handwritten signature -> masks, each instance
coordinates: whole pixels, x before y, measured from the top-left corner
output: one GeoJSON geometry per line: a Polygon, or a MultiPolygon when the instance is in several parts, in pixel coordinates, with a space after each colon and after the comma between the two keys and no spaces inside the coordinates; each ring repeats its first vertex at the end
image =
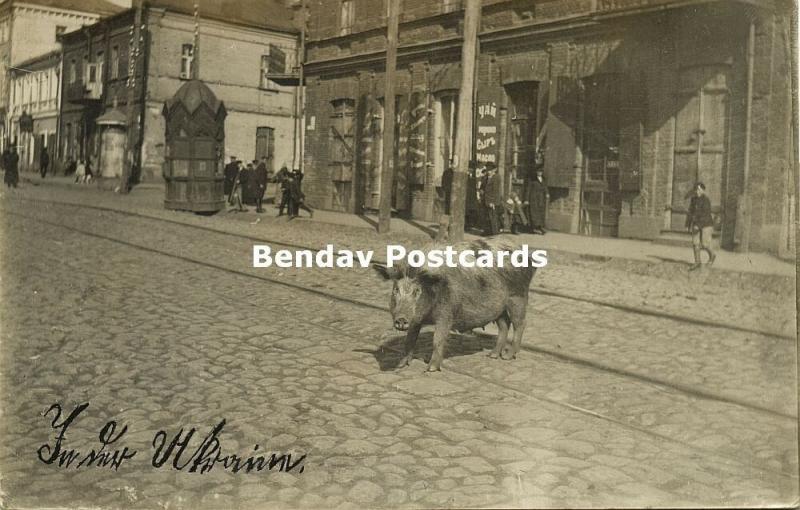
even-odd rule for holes
{"type": "MultiPolygon", "coordinates": [[[[150,461],[154,468],[170,467],[174,470],[205,474],[217,466],[234,473],[244,472],[279,471],[304,473],[307,454],[300,455],[287,453],[259,453],[260,446],[256,444],[251,455],[244,457],[230,453],[224,455],[220,439],[227,421],[223,419],[210,430],[195,448],[190,447],[193,438],[200,435],[195,427],[188,430],[182,428],[172,436],[166,431],[160,429],[152,439],[153,452],[150,461]]],[[[38,459],[43,463],[66,469],[76,469],[94,467],[118,470],[126,462],[134,458],[139,452],[119,444],[128,430],[127,424],[119,430],[117,421],[111,419],[99,431],[99,448],[93,448],[86,453],[67,447],[65,443],[67,431],[79,415],[90,405],[86,402],[76,407],[62,420],[62,406],[57,403],[50,406],[43,416],[54,414],[50,425],[57,433],[54,442],[41,445],[37,451],[38,459]]]]}

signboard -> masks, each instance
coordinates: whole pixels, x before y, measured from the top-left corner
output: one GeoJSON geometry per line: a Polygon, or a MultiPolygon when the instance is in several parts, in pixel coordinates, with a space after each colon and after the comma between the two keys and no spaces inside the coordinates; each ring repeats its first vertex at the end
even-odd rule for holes
{"type": "Polygon", "coordinates": [[[270,44],[270,48],[268,70],[268,74],[284,74],[286,71],[286,54],[277,46],[273,44],[270,44]]]}
{"type": "Polygon", "coordinates": [[[476,143],[476,158],[479,163],[492,163],[496,165],[498,161],[498,142],[499,138],[497,117],[498,119],[498,105],[496,101],[490,100],[479,102],[477,109],[476,130],[477,134],[476,143]]]}

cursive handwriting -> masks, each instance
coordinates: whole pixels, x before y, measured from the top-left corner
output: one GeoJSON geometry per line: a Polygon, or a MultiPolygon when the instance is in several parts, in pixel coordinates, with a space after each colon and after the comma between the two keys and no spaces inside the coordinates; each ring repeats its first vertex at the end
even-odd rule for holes
{"type": "Polygon", "coordinates": [[[46,464],[57,463],[58,467],[69,468],[73,466],[77,469],[84,467],[111,467],[116,471],[127,460],[133,458],[136,454],[136,450],[129,450],[126,446],[122,450],[106,451],[106,447],[115,443],[127,432],[127,426],[123,427],[119,433],[114,435],[117,425],[116,421],[108,421],[99,432],[99,438],[101,445],[99,449],[92,449],[87,455],[75,450],[63,448],[63,444],[67,430],[80,413],[84,411],[90,404],[87,402],[76,407],[65,420],[59,423],[63,408],[58,404],[54,404],[43,414],[46,416],[55,410],[55,415],[51,423],[51,427],[58,432],[54,445],[45,444],[40,447],[37,452],[39,459],[46,464]]]}
{"type": "MultiPolygon", "coordinates": [[[[234,473],[246,473],[266,471],[298,472],[304,473],[306,454],[301,455],[286,453],[259,453],[260,446],[256,444],[251,455],[244,457],[230,453],[223,454],[223,448],[220,439],[227,421],[223,419],[195,446],[191,444],[193,439],[201,436],[194,427],[186,431],[182,428],[170,438],[165,430],[159,430],[152,439],[154,451],[151,460],[152,467],[159,468],[167,466],[175,470],[203,474],[209,472],[216,466],[234,473]]],[[[136,455],[138,451],[123,447],[111,450],[111,446],[120,441],[128,430],[127,424],[117,433],[117,421],[109,420],[99,432],[100,446],[85,453],[66,447],[67,431],[82,412],[89,406],[88,402],[77,406],[62,420],[62,406],[57,403],[50,406],[43,416],[55,414],[49,426],[57,432],[54,442],[41,445],[37,451],[40,462],[61,468],[106,467],[116,470],[136,455]]]]}

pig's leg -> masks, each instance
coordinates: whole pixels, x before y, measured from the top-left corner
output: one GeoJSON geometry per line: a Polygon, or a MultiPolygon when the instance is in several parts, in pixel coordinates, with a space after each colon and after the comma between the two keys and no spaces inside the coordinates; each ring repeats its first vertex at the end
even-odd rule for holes
{"type": "Polygon", "coordinates": [[[489,357],[494,359],[498,358],[507,342],[507,340],[509,329],[509,322],[506,312],[497,319],[496,323],[498,327],[498,333],[495,347],[494,348],[489,355],[489,357]]]}
{"type": "Polygon", "coordinates": [[[447,341],[452,327],[452,321],[448,320],[440,320],[436,322],[433,340],[433,347],[431,359],[427,369],[429,372],[434,371],[439,371],[441,368],[441,364],[443,359],[447,341]]]}
{"type": "Polygon", "coordinates": [[[402,368],[408,366],[413,358],[414,351],[421,328],[421,324],[412,324],[408,330],[404,344],[404,356],[398,365],[398,368],[402,368]]]}
{"type": "Polygon", "coordinates": [[[508,310],[514,330],[513,341],[510,349],[507,349],[503,358],[508,360],[515,359],[518,352],[519,352],[526,323],[527,295],[525,298],[519,297],[511,297],[508,310]]]}

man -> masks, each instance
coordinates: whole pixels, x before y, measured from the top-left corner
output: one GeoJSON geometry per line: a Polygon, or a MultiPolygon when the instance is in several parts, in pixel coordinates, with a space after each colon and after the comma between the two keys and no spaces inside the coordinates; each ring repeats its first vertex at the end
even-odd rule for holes
{"type": "Polygon", "coordinates": [[[485,212],[487,220],[486,229],[486,235],[495,235],[499,233],[498,212],[497,206],[500,202],[500,181],[496,171],[498,167],[493,163],[488,163],[485,168],[483,191],[483,200],[485,212]]]}
{"type": "Polygon", "coordinates": [[[268,180],[268,174],[266,162],[266,158],[262,157],[261,161],[256,167],[254,175],[254,179],[256,186],[256,213],[263,213],[264,211],[262,207],[263,198],[265,193],[268,180]]]}
{"type": "Polygon", "coordinates": [[[524,205],[528,205],[528,217],[530,226],[532,233],[544,235],[545,231],[544,228],[547,208],[548,196],[548,191],[543,176],[543,166],[540,152],[537,150],[534,170],[534,174],[528,180],[524,198],[524,205]]]}
{"type": "Polygon", "coordinates": [[[453,166],[451,160],[451,164],[444,170],[441,180],[444,197],[444,208],[445,214],[450,215],[453,178],[453,166]]]}
{"type": "Polygon", "coordinates": [[[233,180],[233,184],[229,196],[228,203],[231,205],[236,205],[238,209],[232,209],[228,212],[238,211],[236,212],[244,212],[248,210],[243,207],[241,195],[242,195],[241,190],[242,187],[241,182],[243,172],[241,163],[237,160],[234,167],[236,172],[233,180]]]}
{"type": "Polygon", "coordinates": [[[224,167],[224,194],[226,197],[230,197],[233,190],[234,185],[238,171],[238,164],[236,156],[230,156],[230,162],[224,167]]]}
{"type": "Polygon", "coordinates": [[[292,212],[289,202],[289,182],[291,175],[286,165],[284,163],[276,176],[276,180],[280,186],[280,193],[281,195],[279,205],[279,217],[284,214],[284,209],[289,207],[288,214],[291,218],[292,212]]]}
{"type": "Polygon", "coordinates": [[[19,154],[18,156],[16,147],[12,147],[11,151],[8,157],[6,165],[6,173],[7,179],[6,184],[10,187],[17,188],[19,175],[18,172],[19,154]]]}
{"type": "Polygon", "coordinates": [[[288,181],[289,201],[289,215],[291,219],[299,216],[299,210],[302,209],[308,212],[313,219],[314,210],[305,204],[305,196],[302,191],[301,184],[303,175],[298,169],[294,169],[291,174],[288,181]]]}
{"type": "Polygon", "coordinates": [[[46,175],[49,166],[50,160],[49,155],[46,148],[42,148],[40,159],[40,174],[42,179],[44,179],[46,175]]]}
{"type": "Polygon", "coordinates": [[[686,227],[692,235],[692,240],[694,256],[694,263],[689,270],[692,271],[701,267],[701,250],[705,250],[708,254],[709,258],[708,265],[713,265],[716,257],[711,248],[713,229],[713,220],[711,212],[711,204],[709,199],[706,194],[706,187],[701,181],[695,184],[694,195],[691,199],[686,221],[686,227]]]}

